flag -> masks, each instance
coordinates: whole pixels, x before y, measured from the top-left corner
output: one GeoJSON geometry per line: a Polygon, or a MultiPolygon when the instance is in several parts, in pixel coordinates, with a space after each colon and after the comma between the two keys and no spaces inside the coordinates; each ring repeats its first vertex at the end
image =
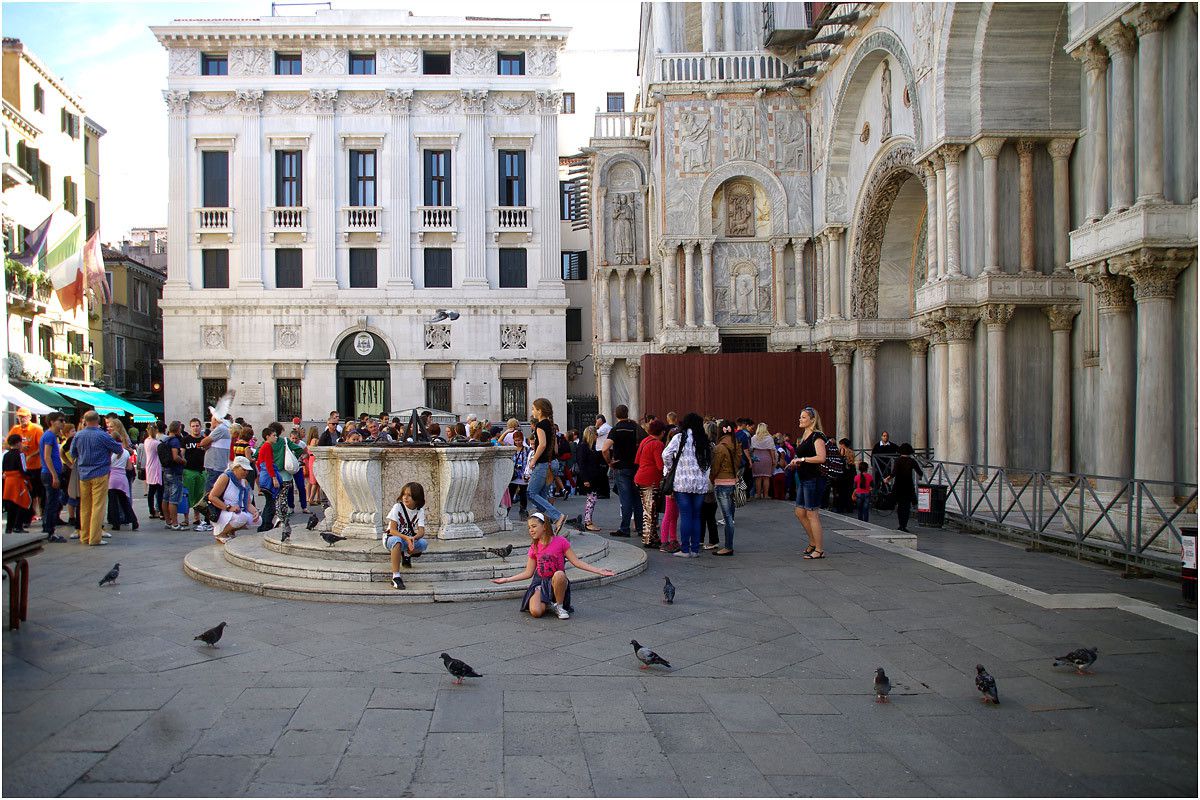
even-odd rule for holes
{"type": "Polygon", "coordinates": [[[64,309],[73,309],[83,305],[85,286],[85,277],[83,269],[84,229],[84,220],[61,210],[52,215],[48,240],[52,244],[40,260],[43,268],[50,276],[52,286],[57,293],[64,309]]]}
{"type": "Polygon", "coordinates": [[[83,255],[85,280],[88,288],[94,290],[98,301],[106,304],[112,301],[110,289],[106,275],[101,246],[98,239],[99,233],[97,229],[88,240],[85,246],[83,255]]]}
{"type": "Polygon", "coordinates": [[[33,268],[35,261],[43,255],[45,250],[53,216],[52,214],[33,230],[27,231],[23,242],[24,250],[18,255],[12,258],[28,268],[33,268]]]}

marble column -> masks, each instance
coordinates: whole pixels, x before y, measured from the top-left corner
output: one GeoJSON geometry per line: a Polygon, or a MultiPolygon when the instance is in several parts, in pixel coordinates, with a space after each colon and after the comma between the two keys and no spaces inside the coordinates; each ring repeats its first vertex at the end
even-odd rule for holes
{"type": "Polygon", "coordinates": [[[1074,146],[1074,139],[1053,139],[1046,144],[1052,161],[1053,169],[1054,274],[1064,275],[1068,272],[1066,264],[1069,259],[1070,195],[1069,157],[1074,146]]]}
{"type": "Polygon", "coordinates": [[[1079,312],[1078,306],[1066,305],[1055,305],[1042,308],[1049,320],[1052,337],[1052,362],[1051,381],[1052,397],[1051,420],[1051,472],[1070,473],[1072,451],[1071,434],[1072,425],[1071,390],[1072,379],[1070,341],[1074,318],[1079,312]]]}
{"type": "MultiPolygon", "coordinates": [[[[1127,277],[1110,273],[1105,262],[1100,262],[1087,273],[1087,280],[1094,286],[1099,318],[1100,350],[1100,372],[1096,385],[1100,387],[1097,419],[1104,422],[1097,429],[1096,470],[1101,476],[1128,479],[1132,474],[1133,460],[1130,456],[1129,432],[1136,429],[1133,386],[1136,372],[1133,358],[1134,346],[1132,309],[1132,287],[1127,277]],[[1124,435],[1115,436],[1109,426],[1118,426],[1124,435]]],[[[1115,258],[1112,263],[1119,269],[1121,265],[1115,258]]]]}
{"type": "Polygon", "coordinates": [[[825,293],[825,266],[827,262],[826,253],[826,238],[823,233],[817,235],[814,239],[814,299],[815,305],[814,318],[818,325],[826,320],[827,308],[825,293]]]}
{"type": "Polygon", "coordinates": [[[830,348],[831,360],[835,367],[836,417],[836,434],[838,438],[851,436],[850,407],[851,375],[851,366],[853,358],[854,346],[848,343],[836,343],[830,348]]]}
{"type": "Polygon", "coordinates": [[[654,37],[654,51],[662,53],[674,51],[671,40],[671,23],[670,16],[672,4],[667,2],[654,2],[652,9],[652,21],[654,37]]]}
{"type": "Polygon", "coordinates": [[[661,283],[661,264],[658,270],[650,268],[649,272],[651,283],[651,318],[646,327],[646,339],[650,337],[650,327],[655,327],[654,336],[664,327],[663,316],[663,307],[661,283]]]}
{"type": "Polygon", "coordinates": [[[956,144],[944,145],[941,151],[945,166],[946,242],[946,277],[963,277],[960,265],[959,225],[960,215],[959,192],[959,159],[964,147],[956,144]]]}
{"type": "Polygon", "coordinates": [[[828,243],[828,256],[829,318],[835,320],[840,320],[844,318],[844,311],[842,299],[843,291],[842,264],[842,234],[845,228],[838,226],[832,226],[827,229],[828,243]]]}
{"type": "MultiPolygon", "coordinates": [[[[387,151],[392,162],[389,167],[393,196],[405,196],[410,189],[410,117],[412,90],[389,89],[385,91],[384,108],[391,113],[391,128],[387,151]]],[[[390,253],[390,265],[388,283],[390,288],[408,291],[413,289],[411,255],[411,215],[408,209],[396,208],[389,217],[391,230],[390,253]]]]}
{"type": "Polygon", "coordinates": [[[192,239],[189,221],[192,215],[186,184],[186,174],[189,160],[188,143],[188,106],[190,102],[190,92],[182,90],[166,90],[161,93],[169,111],[168,124],[168,226],[173,235],[168,238],[167,280],[164,289],[164,296],[169,298],[174,292],[190,288],[198,289],[202,288],[198,253],[194,269],[189,262],[189,244],[192,239]]]}
{"type": "Polygon", "coordinates": [[[1035,204],[1033,169],[1033,155],[1039,143],[1029,139],[1022,139],[1017,142],[1017,150],[1019,158],[1019,210],[1020,272],[1024,274],[1036,273],[1035,204]]]}
{"type": "Polygon", "coordinates": [[[918,450],[928,447],[927,416],[927,355],[929,344],[926,338],[908,340],[911,357],[910,425],[912,446],[918,450]]]}
{"type": "Polygon", "coordinates": [[[1132,207],[1134,200],[1134,86],[1134,65],[1135,37],[1129,27],[1118,21],[1112,24],[1101,33],[1099,38],[1108,51],[1111,62],[1110,76],[1112,112],[1109,132],[1111,155],[1111,190],[1110,213],[1118,213],[1132,207]]]}
{"type": "Polygon", "coordinates": [[[702,258],[701,265],[702,274],[703,312],[703,321],[704,327],[709,328],[715,327],[715,304],[713,252],[715,241],[705,239],[700,241],[702,258]]]}
{"type": "Polygon", "coordinates": [[[263,142],[261,134],[261,112],[264,93],[260,90],[241,90],[236,93],[234,103],[241,117],[241,132],[237,146],[240,175],[234,180],[240,188],[236,231],[240,242],[240,277],[237,285],[240,290],[262,291],[263,285],[262,211],[263,207],[261,172],[263,142]]]}
{"type": "MultiPolygon", "coordinates": [[[[488,283],[486,258],[487,248],[484,242],[487,228],[486,192],[467,192],[460,204],[460,219],[463,231],[463,238],[467,245],[465,249],[463,287],[487,287],[488,283]]],[[[465,121],[463,141],[467,164],[482,165],[487,163],[487,144],[485,114],[487,91],[462,90],[461,94],[465,121]]]]}
{"type": "Polygon", "coordinates": [[[692,328],[696,327],[695,316],[696,305],[695,288],[695,260],[696,240],[685,240],[683,244],[684,248],[684,302],[684,318],[683,322],[685,328],[692,328]]]}
{"type": "Polygon", "coordinates": [[[939,244],[937,219],[938,203],[938,187],[935,170],[931,160],[921,162],[922,174],[924,178],[924,186],[926,193],[926,260],[927,270],[925,278],[925,285],[936,280],[938,269],[938,248],[939,244]]]}
{"type": "Polygon", "coordinates": [[[805,254],[805,240],[801,238],[791,238],[793,252],[794,266],[795,302],[796,326],[802,326],[807,325],[807,288],[805,278],[804,262],[805,254]]]}
{"type": "Polygon", "coordinates": [[[607,419],[611,417],[613,407],[611,389],[611,378],[612,368],[615,362],[613,358],[595,358],[597,374],[598,396],[599,413],[604,414],[607,419]]]}
{"type": "Polygon", "coordinates": [[[858,402],[860,411],[861,427],[856,433],[855,439],[863,446],[869,446],[878,434],[877,427],[876,378],[877,353],[881,340],[868,340],[857,342],[857,352],[861,362],[861,395],[858,402]]]}
{"type": "Polygon", "coordinates": [[[933,438],[936,458],[940,460],[948,460],[950,448],[948,440],[949,422],[949,371],[948,344],[944,326],[938,323],[931,331],[930,339],[937,371],[937,397],[936,424],[933,438]]]}
{"type": "Polygon", "coordinates": [[[947,276],[947,252],[946,248],[947,236],[946,174],[946,168],[945,161],[939,156],[934,156],[934,162],[936,190],[937,197],[936,218],[937,242],[938,246],[937,259],[938,271],[935,279],[940,280],[947,276]]]}
{"type": "Polygon", "coordinates": [[[616,341],[623,342],[628,341],[628,305],[626,287],[628,280],[628,271],[623,269],[614,271],[618,284],[619,313],[618,318],[620,327],[616,341]]]}
{"type": "Polygon", "coordinates": [[[945,318],[948,356],[948,389],[946,398],[948,407],[947,460],[960,463],[969,463],[971,459],[972,436],[971,425],[972,361],[975,318],[965,311],[962,315],[945,318]]]}
{"type": "Polygon", "coordinates": [[[641,342],[646,340],[646,331],[644,310],[643,306],[645,269],[642,266],[634,269],[635,275],[635,332],[636,336],[635,341],[641,342]]]}
{"type": "Polygon", "coordinates": [[[1087,77],[1087,130],[1089,139],[1090,163],[1088,186],[1087,221],[1094,222],[1106,215],[1108,206],[1108,151],[1107,70],[1109,62],[1107,51],[1098,40],[1092,39],[1072,54],[1083,61],[1087,77]]]}
{"type": "Polygon", "coordinates": [[[786,325],[785,301],[786,293],[786,281],[784,269],[784,255],[788,242],[786,238],[770,239],[770,244],[772,255],[773,299],[774,323],[775,327],[782,327],[786,325]]]}
{"type": "MultiPolygon", "coordinates": [[[[663,322],[665,328],[672,329],[678,327],[678,307],[676,287],[678,281],[677,254],[680,244],[679,240],[663,240],[661,248],[662,261],[660,275],[663,309],[663,322]]],[[[659,6],[664,4],[656,4],[655,11],[659,12],[659,6]]]]}
{"type": "Polygon", "coordinates": [[[1163,31],[1167,20],[1176,10],[1178,3],[1140,3],[1135,10],[1125,16],[1126,23],[1135,26],[1138,37],[1138,153],[1137,200],[1138,204],[1164,202],[1163,119],[1162,79],[1163,75],[1163,31]]]}
{"type": "Polygon", "coordinates": [[[979,459],[985,464],[996,467],[1008,466],[1008,415],[1006,327],[1015,312],[1015,306],[1011,304],[992,304],[983,308],[987,337],[987,457],[979,459]]]}
{"type": "Polygon", "coordinates": [[[535,92],[535,103],[538,115],[538,133],[534,143],[542,169],[538,188],[541,196],[541,208],[532,214],[537,223],[541,245],[533,252],[540,252],[542,267],[538,284],[562,292],[561,271],[561,225],[554,207],[558,201],[559,183],[557,166],[558,160],[558,114],[561,107],[562,94],[557,91],[535,92]]]}
{"type": "MultiPolygon", "coordinates": [[[[1180,249],[1144,248],[1132,255],[1110,261],[1110,271],[1117,262],[1117,270],[1132,280],[1137,322],[1137,354],[1135,452],[1134,478],[1170,482],[1175,478],[1176,422],[1174,349],[1175,343],[1173,305],[1178,274],[1187,266],[1195,251],[1180,249]]],[[[1164,487],[1155,487],[1156,496],[1164,487]]],[[[1174,492],[1161,492],[1170,497],[1174,492]]]]}
{"type": "MultiPolygon", "coordinates": [[[[717,20],[718,4],[714,2],[702,2],[701,7],[702,33],[702,50],[706,53],[718,52],[717,37],[717,20]]],[[[708,77],[712,79],[713,75],[708,77]]]]}
{"type": "Polygon", "coordinates": [[[596,312],[600,322],[600,341],[604,343],[612,341],[611,324],[610,295],[609,281],[610,277],[610,271],[603,267],[596,267],[596,277],[599,291],[598,304],[596,312]]]}
{"type": "Polygon", "coordinates": [[[640,401],[640,360],[636,359],[626,359],[626,372],[629,383],[629,396],[627,405],[629,410],[629,418],[636,421],[641,418],[640,401]]]}
{"type": "MultiPolygon", "coordinates": [[[[314,169],[313,191],[305,193],[309,196],[308,205],[314,212],[310,220],[313,236],[315,263],[314,288],[327,291],[337,288],[336,256],[337,251],[336,234],[337,216],[340,212],[337,207],[334,169],[314,169]]],[[[335,136],[333,118],[337,94],[336,90],[311,89],[308,104],[315,116],[315,130],[313,140],[314,165],[330,165],[334,164],[335,136]]]]}
{"type": "Polygon", "coordinates": [[[975,144],[976,148],[983,160],[984,237],[984,272],[995,273],[1001,272],[999,253],[998,186],[998,157],[1005,142],[1004,138],[992,138],[980,138],[975,144]]]}

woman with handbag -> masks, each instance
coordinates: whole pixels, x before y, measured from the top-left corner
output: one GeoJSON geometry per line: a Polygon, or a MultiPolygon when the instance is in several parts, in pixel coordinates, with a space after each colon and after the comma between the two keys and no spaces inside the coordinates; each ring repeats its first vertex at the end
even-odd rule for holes
{"type": "MultiPolygon", "coordinates": [[[[607,466],[603,458],[595,448],[597,433],[595,426],[589,426],[583,431],[582,444],[577,450],[577,493],[586,495],[585,505],[580,523],[584,530],[595,532],[603,530],[592,522],[592,518],[597,500],[601,498],[607,499],[609,493],[607,471],[607,466]]],[[[515,435],[520,438],[521,434],[518,429],[515,435]]]]}
{"type": "Polygon", "coordinates": [[[802,558],[809,560],[824,558],[823,535],[819,514],[825,492],[825,478],[820,466],[826,459],[826,439],[820,428],[820,419],[815,409],[810,406],[803,409],[799,418],[800,432],[796,449],[797,456],[791,463],[796,468],[799,479],[797,490],[795,514],[807,535],[809,543],[802,558]]]}
{"type": "Polygon", "coordinates": [[[723,420],[718,423],[717,444],[713,449],[710,473],[718,508],[723,517],[725,533],[725,546],[712,552],[718,556],[730,556],[734,555],[735,511],[734,494],[742,466],[742,451],[736,436],[737,425],[733,421],[723,420]]]}
{"type": "Polygon", "coordinates": [[[642,539],[643,547],[648,549],[658,547],[668,553],[667,542],[661,542],[657,534],[656,496],[659,491],[663,473],[663,458],[665,426],[655,419],[648,427],[647,434],[640,442],[634,460],[636,468],[634,483],[640,495],[643,508],[643,524],[642,539]]]}
{"type": "Polygon", "coordinates": [[[700,511],[703,497],[711,487],[709,477],[712,455],[712,446],[703,428],[703,419],[697,414],[691,411],[683,419],[679,431],[671,440],[664,452],[664,474],[667,479],[664,483],[663,492],[674,497],[679,510],[681,549],[674,556],[695,558],[699,557],[701,528],[700,511]]]}
{"type": "MultiPolygon", "coordinates": [[[[711,552],[719,548],[719,537],[717,519],[718,506],[714,490],[710,489],[704,496],[701,506],[701,536],[702,542],[707,532],[708,542],[702,545],[702,549],[711,552]]],[[[718,432],[717,421],[706,418],[704,429],[709,441],[715,443],[718,438],[718,432]]]]}

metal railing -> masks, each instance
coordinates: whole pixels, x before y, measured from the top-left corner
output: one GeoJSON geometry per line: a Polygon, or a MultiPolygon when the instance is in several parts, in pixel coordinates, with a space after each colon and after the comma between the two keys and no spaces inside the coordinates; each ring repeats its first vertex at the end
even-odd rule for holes
{"type": "Polygon", "coordinates": [[[637,112],[601,112],[595,114],[594,129],[594,137],[599,138],[631,138],[639,135],[639,119],[642,115],[637,112]]]}
{"type": "Polygon", "coordinates": [[[656,56],[655,82],[668,83],[711,81],[743,82],[748,81],[782,80],[788,69],[783,59],[758,51],[706,53],[666,53],[656,56]]]}

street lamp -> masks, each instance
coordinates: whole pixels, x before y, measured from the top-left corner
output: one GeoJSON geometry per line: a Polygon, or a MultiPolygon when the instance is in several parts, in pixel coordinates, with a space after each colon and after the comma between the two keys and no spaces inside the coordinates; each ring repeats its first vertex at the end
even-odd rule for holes
{"type": "Polygon", "coordinates": [[[51,328],[54,336],[62,336],[65,332],[66,322],[60,319],[51,320],[51,328]]]}
{"type": "Polygon", "coordinates": [[[94,357],[94,343],[89,342],[87,350],[81,353],[82,365],[86,368],[90,366],[94,357]]]}

